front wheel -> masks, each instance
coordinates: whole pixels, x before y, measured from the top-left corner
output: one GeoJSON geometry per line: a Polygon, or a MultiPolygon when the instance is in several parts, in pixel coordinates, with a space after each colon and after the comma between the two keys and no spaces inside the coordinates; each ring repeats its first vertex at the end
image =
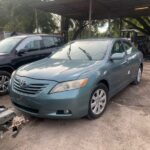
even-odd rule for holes
{"type": "Polygon", "coordinates": [[[88,118],[91,119],[95,119],[99,117],[103,114],[106,109],[108,101],[108,89],[105,85],[101,83],[98,87],[99,88],[96,88],[92,94],[90,101],[89,106],[88,118]]]}
{"type": "Polygon", "coordinates": [[[135,81],[133,83],[134,85],[138,85],[141,81],[142,75],[142,70],[141,66],[138,70],[138,71],[135,81]]]}
{"type": "Polygon", "coordinates": [[[11,76],[10,73],[4,71],[0,71],[0,96],[5,95],[8,93],[8,89],[9,81],[11,76]]]}

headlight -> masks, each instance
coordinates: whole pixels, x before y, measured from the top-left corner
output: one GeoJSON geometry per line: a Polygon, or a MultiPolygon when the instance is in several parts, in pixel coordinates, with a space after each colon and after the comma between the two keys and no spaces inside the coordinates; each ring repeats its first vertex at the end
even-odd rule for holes
{"type": "Polygon", "coordinates": [[[16,71],[13,71],[12,75],[10,76],[13,77],[15,75],[16,71]]]}
{"type": "Polygon", "coordinates": [[[65,82],[58,84],[54,87],[50,93],[56,93],[60,92],[67,91],[75,89],[78,89],[83,87],[87,85],[88,81],[87,77],[86,79],[77,80],[73,81],[65,82]]]}
{"type": "Polygon", "coordinates": [[[14,76],[16,73],[16,71],[14,71],[11,76],[9,83],[11,85],[12,80],[14,76]]]}

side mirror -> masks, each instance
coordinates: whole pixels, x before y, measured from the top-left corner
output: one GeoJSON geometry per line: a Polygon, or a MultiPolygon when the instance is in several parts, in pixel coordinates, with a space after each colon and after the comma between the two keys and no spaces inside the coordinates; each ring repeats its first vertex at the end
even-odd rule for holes
{"type": "Polygon", "coordinates": [[[25,49],[21,49],[16,53],[19,55],[21,55],[27,52],[29,50],[25,49]]]}
{"type": "Polygon", "coordinates": [[[115,53],[111,56],[111,60],[121,60],[125,58],[125,53],[115,53]]]}

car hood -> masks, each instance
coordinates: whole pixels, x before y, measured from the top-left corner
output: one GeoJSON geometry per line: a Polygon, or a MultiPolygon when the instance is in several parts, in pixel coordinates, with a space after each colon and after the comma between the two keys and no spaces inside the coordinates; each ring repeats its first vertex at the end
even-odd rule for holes
{"type": "Polygon", "coordinates": [[[20,76],[23,76],[36,79],[48,80],[52,80],[60,82],[65,81],[78,79],[80,75],[86,72],[90,71],[100,62],[96,61],[90,61],[72,60],[55,60],[48,58],[41,60],[28,65],[22,67],[18,70],[16,74],[20,76]]]}
{"type": "Polygon", "coordinates": [[[9,63],[10,61],[11,55],[4,53],[0,53],[0,66],[3,65],[5,65],[9,63]]]}
{"type": "Polygon", "coordinates": [[[0,58],[2,58],[6,56],[9,56],[9,54],[5,53],[0,53],[0,58]]]}
{"type": "Polygon", "coordinates": [[[0,53],[0,56],[7,55],[6,53],[0,53]]]}

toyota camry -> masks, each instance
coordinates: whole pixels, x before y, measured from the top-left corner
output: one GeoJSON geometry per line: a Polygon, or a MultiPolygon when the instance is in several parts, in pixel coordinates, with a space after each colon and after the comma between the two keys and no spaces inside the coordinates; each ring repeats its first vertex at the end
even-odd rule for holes
{"type": "Polygon", "coordinates": [[[9,88],[11,98],[12,102],[16,108],[24,112],[34,116],[48,118],[80,118],[86,116],[91,119],[95,119],[101,116],[104,112],[110,99],[120,91],[122,90],[131,83],[138,84],[140,83],[143,69],[143,56],[141,52],[132,45],[128,40],[122,39],[117,39],[112,38],[108,39],[97,39],[79,40],[71,42],[62,47],[56,52],[44,59],[21,67],[13,73],[10,81],[9,88]]]}

